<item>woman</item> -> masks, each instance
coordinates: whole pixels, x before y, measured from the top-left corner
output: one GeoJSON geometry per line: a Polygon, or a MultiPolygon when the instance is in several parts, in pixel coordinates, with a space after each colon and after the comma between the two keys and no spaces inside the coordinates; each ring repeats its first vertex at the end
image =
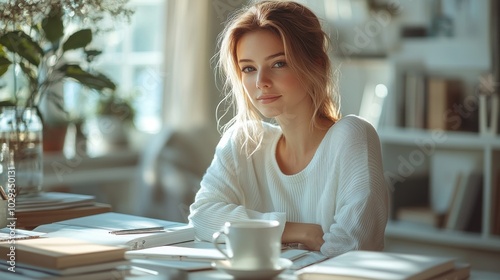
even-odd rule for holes
{"type": "Polygon", "coordinates": [[[283,227],[282,243],[299,243],[312,250],[320,250],[322,254],[332,257],[351,250],[382,250],[384,243],[384,234],[388,213],[388,191],[383,175],[379,138],[373,127],[364,120],[352,115],[341,118],[336,100],[330,63],[327,53],[327,36],[322,30],[318,19],[309,9],[298,3],[278,1],[263,1],[243,10],[231,20],[221,35],[219,58],[219,64],[225,75],[229,98],[236,108],[234,117],[225,127],[223,136],[216,149],[214,158],[202,180],[200,188],[190,209],[189,222],[194,226],[197,238],[210,241],[214,232],[219,230],[226,221],[249,219],[277,219],[283,227]],[[263,120],[274,120],[273,124],[263,120]]]}

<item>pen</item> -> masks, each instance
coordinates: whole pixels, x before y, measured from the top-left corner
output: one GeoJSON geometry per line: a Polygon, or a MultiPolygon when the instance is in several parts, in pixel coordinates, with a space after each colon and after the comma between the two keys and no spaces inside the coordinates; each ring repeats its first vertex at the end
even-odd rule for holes
{"type": "Polygon", "coordinates": [[[148,228],[143,228],[131,229],[121,230],[111,231],[108,233],[118,235],[130,234],[134,234],[149,233],[160,232],[164,231],[164,227],[152,227],[148,228]]]}

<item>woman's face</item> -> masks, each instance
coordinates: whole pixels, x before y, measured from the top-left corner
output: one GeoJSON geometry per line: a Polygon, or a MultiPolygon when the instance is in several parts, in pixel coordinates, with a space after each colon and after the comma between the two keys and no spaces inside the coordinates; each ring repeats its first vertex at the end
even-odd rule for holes
{"type": "Polygon", "coordinates": [[[283,43],[279,37],[270,31],[264,30],[260,30],[247,33],[240,39],[237,45],[237,58],[239,67],[241,71],[242,82],[247,95],[253,104],[261,114],[268,118],[280,117],[293,118],[303,110],[311,105],[311,101],[305,89],[300,83],[299,79],[295,72],[289,67],[285,58],[283,43]]]}

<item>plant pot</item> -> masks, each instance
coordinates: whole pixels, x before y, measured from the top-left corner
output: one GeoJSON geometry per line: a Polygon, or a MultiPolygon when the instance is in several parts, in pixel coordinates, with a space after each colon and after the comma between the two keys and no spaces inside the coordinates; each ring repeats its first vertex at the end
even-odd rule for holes
{"type": "Polygon", "coordinates": [[[0,185],[8,194],[25,195],[37,195],[42,189],[43,172],[42,129],[42,123],[34,108],[3,107],[0,113],[0,185]]]}
{"type": "Polygon", "coordinates": [[[62,126],[44,126],[43,131],[43,152],[62,152],[64,148],[65,140],[67,132],[67,125],[62,126]]]}

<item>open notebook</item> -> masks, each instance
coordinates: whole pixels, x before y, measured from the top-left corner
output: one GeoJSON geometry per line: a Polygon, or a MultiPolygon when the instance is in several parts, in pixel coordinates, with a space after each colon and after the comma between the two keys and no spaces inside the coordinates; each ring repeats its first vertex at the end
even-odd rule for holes
{"type": "Polygon", "coordinates": [[[66,220],[54,223],[42,225],[33,230],[45,233],[44,237],[70,237],[88,241],[99,244],[112,245],[120,245],[125,246],[131,250],[142,249],[194,240],[194,229],[187,224],[124,214],[111,212],[99,214],[84,217],[66,220]],[[118,235],[110,233],[111,231],[136,229],[141,228],[149,228],[151,227],[163,227],[162,231],[147,233],[118,235]]]}

